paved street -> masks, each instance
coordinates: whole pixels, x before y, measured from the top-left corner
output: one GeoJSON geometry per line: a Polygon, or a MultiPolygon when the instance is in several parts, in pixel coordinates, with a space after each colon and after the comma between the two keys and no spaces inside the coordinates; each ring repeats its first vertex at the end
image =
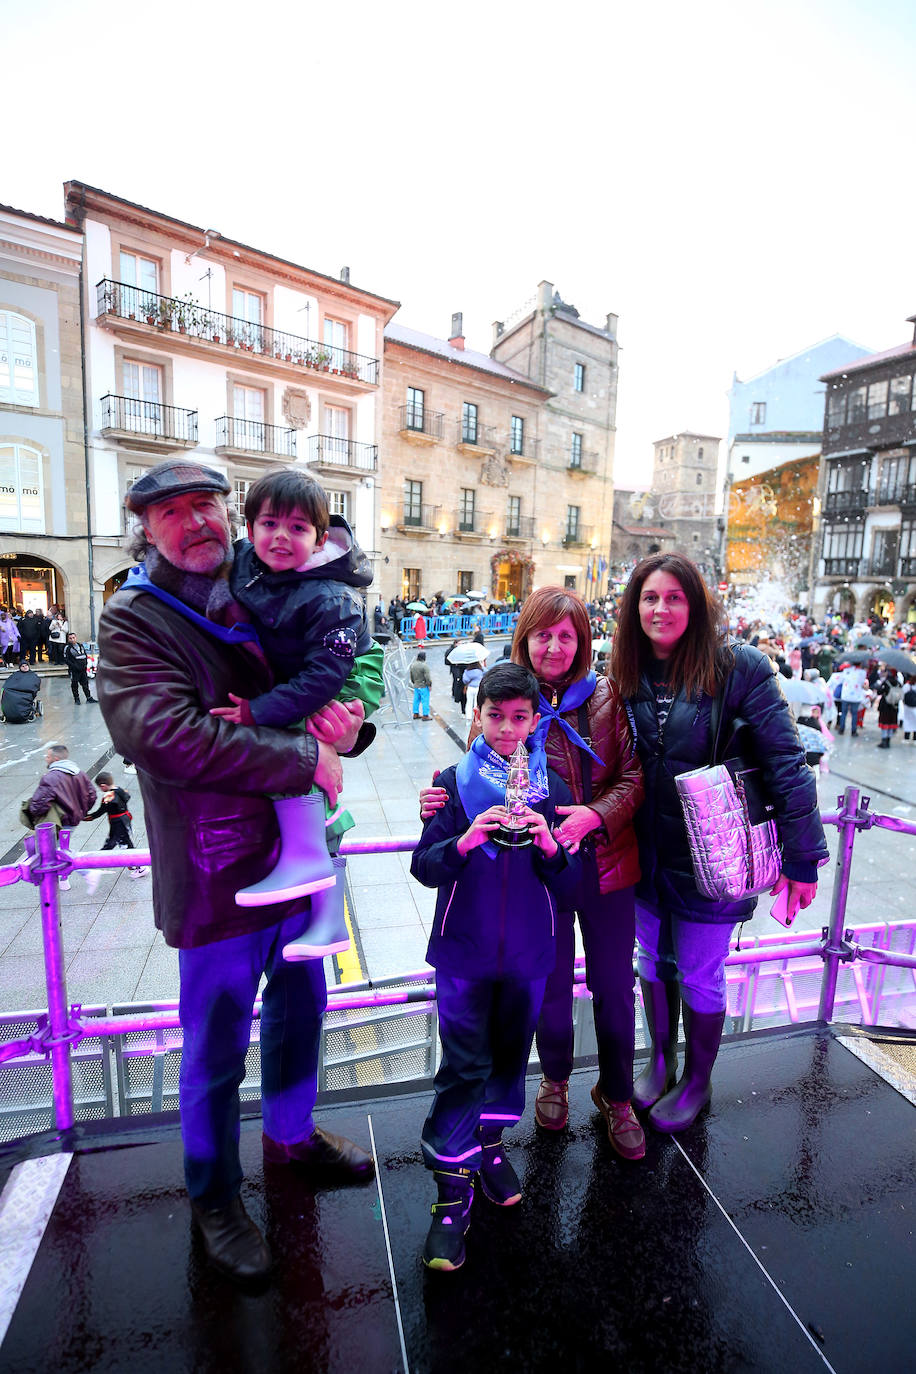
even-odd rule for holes
{"type": "MultiPolygon", "coordinates": [[[[61,895],[69,998],[87,1005],[177,998],[177,957],[152,927],[150,879],[132,880],[124,870],[103,875],[96,893],[90,897],[78,875],[61,895]]],[[[389,705],[379,715],[379,737],[371,749],[358,760],[345,762],[345,797],[357,820],[359,838],[419,833],[417,791],[439,769],[459,758],[464,720],[452,699],[441,647],[431,647],[433,721],[417,723],[404,711],[398,724],[389,705]]],[[[142,804],[136,777],[125,776],[96,705],[74,707],[66,678],[47,678],[43,690],[45,717],[33,724],[0,726],[0,852],[7,863],[22,855],[19,802],[30,795],[44,767],[43,754],[49,742],[66,742],[75,761],[92,776],[104,766],[131,792],[135,839],[145,844],[142,804]]],[[[343,976],[379,978],[422,967],[435,896],[409,879],[409,855],[353,856],[348,867],[357,947],[343,976]]],[[[916,743],[905,744],[899,734],[889,751],[877,750],[878,734],[873,711],[859,737],[838,739],[829,774],[818,777],[822,809],[832,809],[844,787],[854,783],[871,796],[873,810],[916,820],[916,743]]],[[[913,918],[916,840],[874,829],[857,837],[847,923],[913,918]]],[[[46,1005],[37,894],[32,886],[22,883],[0,890],[0,1013],[46,1005]]],[[[795,929],[819,929],[828,917],[833,877],[833,863],[824,870],[816,903],[796,921],[795,929]]],[[[72,839],[76,849],[99,849],[108,829],[105,819],[80,826],[72,839]]],[[[765,898],[750,929],[768,934],[775,930],[765,898]]],[[[836,830],[827,830],[832,859],[836,851],[836,830]]],[[[491,662],[501,653],[502,641],[493,642],[491,662]]]]}

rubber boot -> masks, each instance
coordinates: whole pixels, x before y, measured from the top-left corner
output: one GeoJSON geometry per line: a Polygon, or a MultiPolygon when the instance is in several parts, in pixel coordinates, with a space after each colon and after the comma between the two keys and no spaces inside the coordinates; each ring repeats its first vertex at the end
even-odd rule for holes
{"type": "Polygon", "coordinates": [[[325,804],[323,794],[317,791],[306,795],[277,798],[273,801],[281,837],[281,853],[275,868],[263,880],[236,892],[235,903],[243,907],[269,905],[320,891],[333,886],[335,881],[325,837],[325,804]]]}
{"type": "Polygon", "coordinates": [[[684,1074],[677,1085],[656,1103],[649,1114],[649,1122],[656,1130],[667,1133],[675,1133],[691,1126],[711,1098],[711,1074],[720,1044],[726,1012],[704,1013],[694,1011],[685,1003],[683,1007],[686,1047],[684,1074]]]}
{"type": "Polygon", "coordinates": [[[651,1039],[650,1056],[644,1069],[635,1082],[631,1101],[634,1109],[643,1110],[652,1106],[676,1083],[677,1058],[676,1051],[680,1005],[679,984],[675,981],[649,981],[640,979],[647,1022],[651,1039]]]}
{"type": "Polygon", "coordinates": [[[466,1258],[465,1237],[469,1228],[474,1189],[473,1175],[466,1168],[450,1171],[433,1171],[438,1191],[438,1200],[431,1206],[432,1220],[422,1255],[423,1263],[429,1268],[441,1271],[454,1271],[462,1266],[466,1258]]]}
{"type": "Polygon", "coordinates": [[[283,948],[283,958],[291,961],[312,959],[342,952],[350,947],[350,939],[345,917],[345,883],[346,859],[339,856],[331,860],[335,878],[334,886],[314,894],[311,899],[311,919],[305,931],[295,940],[283,948]]]}

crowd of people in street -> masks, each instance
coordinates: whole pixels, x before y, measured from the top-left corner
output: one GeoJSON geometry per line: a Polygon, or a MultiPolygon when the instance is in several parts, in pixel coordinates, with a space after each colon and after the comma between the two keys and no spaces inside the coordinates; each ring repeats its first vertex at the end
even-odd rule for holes
{"type": "Polygon", "coordinates": [[[69,627],[65,607],[54,604],[46,610],[20,607],[0,607],[0,650],[7,666],[22,659],[33,665],[45,660],[53,665],[62,665],[69,627]]]}

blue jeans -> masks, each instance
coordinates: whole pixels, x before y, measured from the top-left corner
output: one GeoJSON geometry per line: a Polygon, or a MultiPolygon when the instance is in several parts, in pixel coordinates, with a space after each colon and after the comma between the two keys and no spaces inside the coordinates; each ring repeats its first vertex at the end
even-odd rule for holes
{"type": "Polygon", "coordinates": [[[851,713],[851,735],[857,734],[857,722],[859,709],[862,703],[858,701],[847,701],[841,700],[839,703],[839,713],[837,725],[837,733],[844,733],[847,713],[851,713]]]}
{"type": "Polygon", "coordinates": [[[502,1127],[516,1124],[525,1107],[525,1072],[544,991],[545,979],[529,981],[490,981],[452,977],[438,971],[436,977],[439,1029],[443,1053],[434,1084],[435,1097],[421,1132],[422,1152],[427,1168],[458,1167],[478,1170],[481,1154],[478,1126],[495,1135],[502,1127]]]}
{"type": "Polygon", "coordinates": [[[413,695],[413,714],[428,716],[430,711],[430,689],[427,687],[415,687],[413,695]]]}
{"type": "Polygon", "coordinates": [[[287,1145],[305,1139],[312,1133],[322,1015],[327,1004],[322,960],[288,963],[282,960],[282,947],[302,933],[310,916],[308,911],[258,932],[179,951],[180,1015],[184,1038],[179,1087],[186,1184],[191,1199],[207,1209],[224,1206],[238,1193],[243,1179],[239,1157],[240,1110],[239,1087],[244,1078],[254,1001],[262,972],[268,976],[262,999],[260,1030],[263,1126],[267,1135],[287,1145]]]}
{"type": "Polygon", "coordinates": [[[724,965],[734,925],[690,921],[664,911],[657,913],[646,908],[636,899],[637,966],[640,978],[649,982],[679,982],[682,999],[692,1010],[703,1013],[716,1013],[726,1009],[726,986],[724,965]]]}

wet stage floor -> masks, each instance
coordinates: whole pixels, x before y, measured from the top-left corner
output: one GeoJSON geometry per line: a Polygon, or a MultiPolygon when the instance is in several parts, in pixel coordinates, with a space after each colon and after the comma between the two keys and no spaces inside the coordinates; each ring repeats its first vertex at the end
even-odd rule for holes
{"type": "Polygon", "coordinates": [[[419,1260],[433,1191],[416,1143],[430,1095],[400,1095],[321,1109],[319,1121],[368,1145],[373,1132],[382,1186],[315,1190],[286,1170],[261,1164],[259,1119],[245,1120],[242,1143],[246,1205],[267,1234],[278,1261],[273,1283],[261,1294],[245,1295],[207,1268],[190,1236],[174,1118],[132,1119],[126,1134],[78,1129],[72,1159],[32,1158],[10,1176],[23,1152],[0,1151],[0,1248],[9,1246],[10,1196],[37,1198],[50,1170],[64,1177],[0,1349],[2,1374],[85,1372],[336,1371],[359,1374],[393,1371],[692,1371],[899,1371],[913,1368],[916,1326],[913,1284],[916,1267],[916,1109],[829,1032],[809,1030],[758,1034],[724,1043],[716,1066],[712,1110],[676,1139],[649,1133],[646,1160],[629,1165],[613,1154],[589,1097],[594,1070],[578,1071],[571,1084],[571,1128],[555,1137],[535,1130],[531,1107],[537,1080],[530,1080],[527,1118],[507,1139],[525,1191],[519,1207],[501,1210],[477,1197],[465,1268],[453,1275],[427,1274],[419,1260]]]}

